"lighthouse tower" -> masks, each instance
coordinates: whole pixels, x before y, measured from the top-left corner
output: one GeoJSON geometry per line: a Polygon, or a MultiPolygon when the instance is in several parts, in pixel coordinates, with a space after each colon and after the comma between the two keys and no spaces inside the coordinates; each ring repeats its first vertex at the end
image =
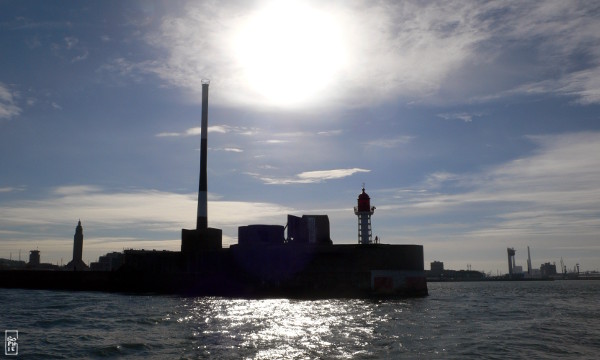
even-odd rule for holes
{"type": "Polygon", "coordinates": [[[370,206],[370,199],[369,195],[365,191],[364,185],[363,183],[362,193],[358,197],[358,206],[354,207],[354,211],[358,218],[358,244],[368,244],[372,243],[371,220],[371,215],[373,215],[375,208],[370,206]]]}

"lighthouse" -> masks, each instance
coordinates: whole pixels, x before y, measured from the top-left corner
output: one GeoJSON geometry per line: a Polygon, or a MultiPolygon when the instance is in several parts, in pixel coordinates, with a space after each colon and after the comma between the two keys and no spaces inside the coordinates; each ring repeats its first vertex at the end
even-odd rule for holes
{"type": "Polygon", "coordinates": [[[365,191],[364,185],[363,183],[362,193],[358,197],[358,203],[356,207],[354,207],[354,211],[358,218],[358,244],[372,244],[371,217],[374,213],[375,207],[371,207],[370,203],[370,199],[369,195],[365,191]]]}

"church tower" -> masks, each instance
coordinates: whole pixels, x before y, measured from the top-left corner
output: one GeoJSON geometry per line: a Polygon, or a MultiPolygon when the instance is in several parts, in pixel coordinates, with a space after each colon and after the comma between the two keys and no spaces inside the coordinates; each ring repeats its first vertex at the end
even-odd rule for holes
{"type": "Polygon", "coordinates": [[[81,223],[79,219],[78,223],[74,237],[73,254],[73,262],[81,262],[82,260],[83,235],[83,229],[81,223]]]}
{"type": "Polygon", "coordinates": [[[88,270],[88,266],[84,263],[82,259],[83,239],[83,228],[79,219],[76,229],[74,237],[73,252],[73,257],[72,261],[67,264],[66,268],[70,270],[79,271],[84,270],[88,270]]]}

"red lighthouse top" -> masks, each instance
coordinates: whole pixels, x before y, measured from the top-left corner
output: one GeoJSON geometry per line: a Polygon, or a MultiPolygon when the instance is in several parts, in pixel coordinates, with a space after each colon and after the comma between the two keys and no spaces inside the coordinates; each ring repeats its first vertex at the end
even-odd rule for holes
{"type": "Polygon", "coordinates": [[[368,194],[365,191],[364,187],[362,188],[362,192],[358,197],[358,204],[357,211],[360,212],[370,212],[371,210],[370,202],[370,198],[368,194]]]}

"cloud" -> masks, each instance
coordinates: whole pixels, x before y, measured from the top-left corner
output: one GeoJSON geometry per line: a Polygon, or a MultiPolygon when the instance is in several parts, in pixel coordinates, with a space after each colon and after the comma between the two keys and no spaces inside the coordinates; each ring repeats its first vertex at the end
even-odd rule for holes
{"type": "Polygon", "coordinates": [[[71,49],[75,47],[79,42],[79,39],[75,37],[71,36],[68,36],[64,38],[66,49],[70,50],[71,49]]]}
{"type": "Polygon", "coordinates": [[[231,152],[240,153],[244,151],[244,150],[238,148],[228,147],[226,148],[218,148],[213,150],[217,150],[220,151],[231,152]]]}
{"type": "Polygon", "coordinates": [[[71,185],[69,186],[60,186],[53,189],[51,193],[60,197],[67,196],[78,196],[88,194],[101,193],[101,188],[97,186],[89,185],[71,185]]]}
{"type": "MultiPolygon", "coordinates": [[[[109,192],[96,186],[81,185],[77,186],[64,186],[53,189],[46,198],[36,200],[20,201],[16,203],[6,203],[0,206],[1,219],[0,224],[4,227],[38,224],[38,225],[71,224],[76,219],[86,219],[87,223],[99,227],[117,228],[131,226],[153,231],[177,231],[195,218],[196,203],[197,199],[196,194],[183,194],[164,192],[153,190],[144,190],[124,192],[109,192]],[[36,213],[35,217],[26,215],[36,213]]],[[[244,224],[285,212],[287,209],[278,205],[265,203],[251,203],[224,201],[209,201],[209,212],[212,224],[219,225],[244,224]],[[260,209],[260,212],[246,211],[252,208],[260,209]]]]}
{"type": "Polygon", "coordinates": [[[297,175],[300,179],[314,180],[319,181],[325,180],[337,179],[350,176],[356,173],[361,172],[370,172],[370,170],[363,169],[357,168],[353,168],[349,169],[341,169],[318,171],[314,171],[304,172],[297,175]]]}
{"type": "Polygon", "coordinates": [[[24,191],[26,187],[22,186],[17,186],[19,187],[0,187],[0,193],[8,193],[13,192],[24,191]]]}
{"type": "Polygon", "coordinates": [[[261,143],[270,144],[280,144],[287,143],[291,142],[289,140],[273,139],[269,139],[267,140],[258,141],[261,143]]]}
{"type": "Polygon", "coordinates": [[[476,117],[480,117],[484,114],[480,113],[471,113],[461,112],[459,113],[448,113],[438,114],[438,117],[440,117],[446,120],[451,120],[455,119],[464,121],[465,122],[472,122],[473,118],[476,117]]]}
{"type": "MultiPolygon", "coordinates": [[[[341,70],[341,76],[334,81],[335,90],[328,94],[340,94],[344,99],[336,99],[337,95],[323,97],[322,101],[342,100],[347,104],[362,104],[382,101],[398,95],[415,93],[423,96],[439,88],[445,74],[452,70],[470,55],[469,46],[481,39],[482,35],[472,29],[473,25],[459,22],[469,7],[454,5],[452,11],[409,3],[397,7],[391,4],[369,5],[324,6],[314,3],[313,6],[330,14],[340,25],[346,39],[353,39],[340,47],[350,49],[346,59],[350,67],[341,70]]],[[[216,7],[211,4],[191,4],[183,17],[166,17],[159,31],[148,38],[150,44],[167,50],[168,56],[165,61],[148,69],[173,84],[194,91],[199,88],[200,78],[211,77],[220,90],[213,98],[216,103],[225,103],[263,106],[267,100],[255,97],[252,85],[241,81],[244,77],[243,70],[237,62],[232,41],[246,19],[241,14],[251,14],[258,9],[252,6],[242,7],[238,4],[226,3],[216,7]],[[200,39],[198,33],[205,34],[200,39]],[[199,53],[206,54],[198,58],[199,53]]]]}
{"type": "MultiPolygon", "coordinates": [[[[250,134],[247,128],[241,127],[234,127],[226,125],[215,125],[207,127],[208,133],[228,133],[233,132],[244,135],[250,134]]],[[[194,127],[190,128],[183,132],[162,132],[155,135],[158,137],[177,137],[196,136],[201,135],[201,127],[194,127]]]]}
{"type": "Polygon", "coordinates": [[[343,132],[343,130],[339,129],[335,130],[323,131],[321,131],[317,133],[317,135],[324,136],[334,136],[341,135],[343,132]]]}
{"type": "Polygon", "coordinates": [[[95,72],[100,75],[99,80],[103,81],[115,86],[124,86],[128,81],[132,81],[136,83],[142,82],[143,79],[150,73],[149,69],[156,65],[157,61],[149,61],[135,62],[122,57],[117,57],[100,66],[95,72]]]}
{"type": "Polygon", "coordinates": [[[434,189],[439,188],[443,184],[455,180],[460,177],[458,175],[446,172],[435,172],[435,173],[428,175],[424,182],[429,189],[434,189]]]}
{"type": "Polygon", "coordinates": [[[4,84],[0,82],[0,119],[9,119],[13,117],[17,116],[21,113],[22,109],[15,104],[14,98],[12,93],[4,84]]]}
{"type": "Polygon", "coordinates": [[[384,138],[378,139],[363,143],[365,147],[372,148],[377,147],[387,149],[395,148],[401,145],[407,144],[413,140],[415,136],[402,135],[404,136],[399,136],[391,138],[384,138]]]}
{"type": "Polygon", "coordinates": [[[388,232],[387,241],[394,243],[416,242],[424,245],[429,260],[442,260],[462,267],[466,263],[478,263],[487,270],[504,269],[505,249],[510,246],[524,252],[529,245],[535,254],[535,261],[554,261],[561,257],[571,263],[580,262],[589,270],[598,268],[600,261],[597,249],[600,236],[600,182],[600,159],[596,154],[600,152],[600,132],[580,132],[557,135],[537,135],[528,137],[537,148],[528,155],[472,173],[435,172],[411,188],[374,190],[370,193],[379,211],[376,218],[378,231],[388,232]]]}
{"type": "MultiPolygon", "coordinates": [[[[0,244],[0,251],[5,252],[20,248],[27,242],[34,244],[60,248],[63,255],[68,254],[72,245],[72,231],[79,218],[83,223],[87,234],[93,234],[91,238],[86,236],[86,245],[90,239],[95,239],[97,252],[94,256],[110,251],[121,251],[122,247],[142,248],[140,241],[148,242],[146,248],[161,248],[163,242],[179,239],[181,228],[194,228],[197,205],[197,194],[184,194],[152,190],[112,191],[96,186],[84,185],[56,187],[43,197],[31,200],[7,201],[0,204],[0,225],[2,237],[0,244]]],[[[231,244],[237,236],[237,226],[255,223],[284,223],[286,214],[295,210],[274,203],[212,200],[218,198],[209,193],[208,212],[210,225],[224,230],[224,244],[231,244]]]]}
{"type": "MultiPolygon", "coordinates": [[[[444,3],[412,1],[394,2],[371,2],[309,3],[313,8],[329,15],[345,35],[336,45],[345,50],[343,65],[335,69],[335,77],[328,81],[328,87],[312,106],[368,106],[401,97],[408,103],[466,102],[488,100],[517,93],[523,94],[535,84],[537,91],[576,98],[580,104],[598,103],[600,86],[600,30],[596,16],[598,5],[592,2],[575,3],[500,1],[477,2],[449,1],[444,3]]],[[[257,95],[252,83],[245,81],[244,67],[237,60],[235,39],[251,16],[259,11],[264,2],[242,3],[231,1],[218,4],[189,2],[185,11],[177,15],[166,14],[159,29],[145,37],[149,44],[165,51],[165,57],[156,61],[133,64],[123,59],[112,64],[127,74],[134,68],[143,73],[155,74],[172,85],[186,89],[191,100],[200,99],[200,79],[211,78],[215,89],[212,99],[217,104],[260,107],[276,105],[257,95]]],[[[458,117],[467,122],[469,117],[458,117]]]]}
{"type": "Polygon", "coordinates": [[[577,102],[584,105],[595,104],[600,103],[600,66],[593,69],[589,69],[572,73],[561,79],[557,87],[559,92],[565,95],[570,95],[575,97],[577,102]]]}
{"type": "Polygon", "coordinates": [[[71,59],[72,64],[73,63],[81,61],[87,59],[89,55],[89,53],[86,49],[82,54],[78,55],[71,59]]]}
{"type": "Polygon", "coordinates": [[[329,180],[338,179],[354,175],[355,173],[364,172],[371,172],[369,170],[358,168],[352,168],[348,169],[335,169],[331,170],[309,171],[298,174],[293,178],[275,178],[262,176],[258,174],[248,174],[259,178],[267,184],[285,185],[286,184],[300,184],[317,183],[329,180]]]}
{"type": "Polygon", "coordinates": [[[597,205],[600,201],[600,159],[596,154],[600,153],[600,132],[585,132],[559,135],[532,136],[528,137],[539,147],[534,154],[502,164],[478,174],[461,174],[437,173],[431,175],[424,181],[420,192],[404,192],[396,194],[401,203],[396,207],[406,216],[428,216],[435,218],[444,214],[462,215],[469,218],[473,231],[463,236],[489,239],[498,238],[531,239],[536,238],[557,239],[569,239],[573,242],[584,241],[600,236],[600,210],[597,205]]]}

